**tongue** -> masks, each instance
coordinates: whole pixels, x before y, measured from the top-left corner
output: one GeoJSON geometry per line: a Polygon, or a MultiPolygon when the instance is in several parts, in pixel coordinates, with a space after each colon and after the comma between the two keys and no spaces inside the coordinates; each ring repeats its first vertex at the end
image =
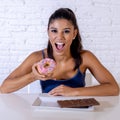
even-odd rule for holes
{"type": "Polygon", "coordinates": [[[63,45],[57,45],[57,49],[61,50],[63,47],[63,45]]]}

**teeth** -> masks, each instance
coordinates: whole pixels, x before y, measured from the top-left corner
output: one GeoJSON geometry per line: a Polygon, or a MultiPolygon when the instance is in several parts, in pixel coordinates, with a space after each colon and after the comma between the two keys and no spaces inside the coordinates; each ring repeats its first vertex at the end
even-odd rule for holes
{"type": "Polygon", "coordinates": [[[57,43],[55,44],[61,45],[65,44],[63,43],[57,43]]]}

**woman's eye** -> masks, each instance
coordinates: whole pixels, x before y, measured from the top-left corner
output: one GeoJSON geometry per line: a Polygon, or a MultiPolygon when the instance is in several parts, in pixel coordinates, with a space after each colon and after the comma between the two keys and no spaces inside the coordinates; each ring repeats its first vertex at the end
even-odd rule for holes
{"type": "Polygon", "coordinates": [[[51,32],[56,33],[57,33],[57,30],[51,30],[51,32]]]}
{"type": "Polygon", "coordinates": [[[65,30],[64,33],[70,33],[70,31],[69,30],[65,30]]]}

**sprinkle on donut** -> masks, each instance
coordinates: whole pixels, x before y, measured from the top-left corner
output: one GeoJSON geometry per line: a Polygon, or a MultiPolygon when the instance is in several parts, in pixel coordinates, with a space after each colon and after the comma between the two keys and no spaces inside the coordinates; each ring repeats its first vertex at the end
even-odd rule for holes
{"type": "Polygon", "coordinates": [[[42,74],[47,74],[52,72],[55,68],[56,64],[54,60],[49,58],[44,58],[46,59],[42,59],[39,63],[38,61],[37,68],[39,73],[42,74]]]}

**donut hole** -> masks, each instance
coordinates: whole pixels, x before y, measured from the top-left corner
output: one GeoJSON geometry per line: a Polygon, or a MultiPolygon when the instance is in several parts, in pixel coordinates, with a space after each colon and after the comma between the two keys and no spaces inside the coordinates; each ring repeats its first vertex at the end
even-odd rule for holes
{"type": "Polygon", "coordinates": [[[49,63],[45,63],[44,65],[44,69],[45,68],[49,67],[49,63]]]}

